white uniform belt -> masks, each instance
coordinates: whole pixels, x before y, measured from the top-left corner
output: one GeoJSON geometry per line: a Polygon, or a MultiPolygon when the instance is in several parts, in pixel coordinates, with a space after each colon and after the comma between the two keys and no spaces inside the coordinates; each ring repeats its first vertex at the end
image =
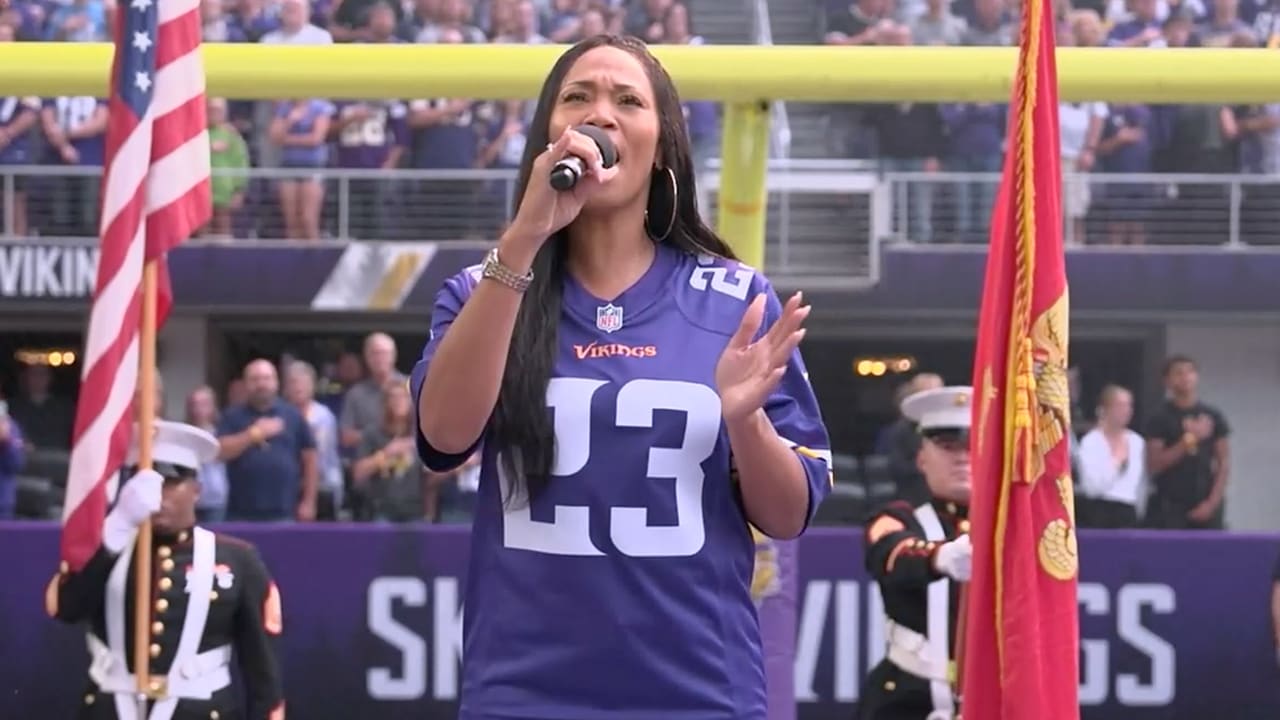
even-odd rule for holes
{"type": "Polygon", "coordinates": [[[945,682],[950,682],[947,660],[935,658],[931,656],[928,638],[924,635],[904,626],[890,621],[887,625],[888,646],[886,656],[892,663],[907,672],[923,679],[945,682]]]}
{"type": "MultiPolygon", "coordinates": [[[[233,648],[228,644],[199,653],[177,667],[171,668],[169,674],[163,678],[166,684],[165,696],[170,698],[209,700],[216,691],[228,687],[231,683],[229,665],[233,648]]],[[[133,694],[138,691],[136,677],[127,670],[127,665],[123,658],[113,655],[105,644],[94,635],[88,634],[88,644],[92,659],[88,674],[102,692],[113,694],[133,694]]]]}

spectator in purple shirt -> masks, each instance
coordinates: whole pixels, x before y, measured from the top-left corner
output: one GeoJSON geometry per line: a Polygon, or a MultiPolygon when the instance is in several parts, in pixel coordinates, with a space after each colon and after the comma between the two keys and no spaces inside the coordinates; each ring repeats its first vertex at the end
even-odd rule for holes
{"type": "MultiPolygon", "coordinates": [[[[484,130],[477,122],[476,113],[486,105],[467,99],[443,98],[428,100],[415,100],[410,105],[408,124],[413,134],[412,167],[427,170],[458,170],[478,167],[484,130]]],[[[421,239],[441,240],[459,239],[462,234],[460,229],[469,223],[480,186],[452,179],[424,180],[418,184],[416,205],[423,221],[415,233],[421,239]]],[[[459,30],[445,30],[440,36],[440,43],[463,43],[465,38],[459,30]]]]}
{"type": "MultiPolygon", "coordinates": [[[[105,102],[93,97],[58,97],[45,101],[40,115],[46,141],[45,164],[80,167],[100,167],[104,160],[108,110],[105,102]]],[[[39,224],[47,235],[95,236],[97,232],[100,174],[96,172],[90,175],[74,175],[51,178],[49,189],[50,216],[39,224]]]]}
{"type": "Polygon", "coordinates": [[[581,19],[581,14],[585,7],[585,3],[580,0],[551,0],[551,11],[542,25],[542,34],[555,43],[563,43],[574,42],[582,36],[581,19]]]}
{"type": "Polygon", "coordinates": [[[279,181],[277,187],[287,238],[317,240],[320,236],[320,216],[325,190],[322,177],[318,171],[328,165],[329,157],[327,139],[334,106],[327,101],[313,99],[279,103],[269,131],[270,138],[280,149],[280,164],[282,168],[292,168],[300,171],[297,176],[279,181]]]}
{"type": "Polygon", "coordinates": [[[682,106],[689,133],[695,172],[703,171],[709,159],[716,157],[720,149],[719,115],[716,103],[709,101],[687,101],[682,106]]]}
{"type": "MultiPolygon", "coordinates": [[[[407,123],[408,108],[404,102],[396,100],[338,102],[330,132],[335,141],[335,159],[337,167],[364,170],[391,170],[399,167],[410,141],[407,123]]],[[[365,177],[352,179],[348,184],[351,234],[362,239],[388,239],[396,224],[391,221],[389,210],[396,206],[398,183],[383,178],[365,177]]],[[[398,43],[399,39],[394,35],[397,20],[394,9],[385,0],[364,7],[362,24],[352,28],[352,35],[370,43],[398,43]]]]}
{"type": "MultiPolygon", "coordinates": [[[[0,97],[0,167],[31,164],[35,163],[33,129],[39,116],[40,100],[35,97],[0,97]]],[[[19,236],[27,235],[27,188],[29,180],[19,175],[14,178],[13,216],[10,220],[14,233],[19,236]]],[[[11,26],[0,24],[0,41],[6,32],[12,32],[11,26]]],[[[4,232],[5,222],[0,219],[0,235],[4,232]]],[[[7,208],[0,207],[0,218],[7,208]]]]}
{"type": "Polygon", "coordinates": [[[275,14],[269,13],[265,10],[263,0],[239,0],[232,15],[228,18],[236,30],[228,32],[231,37],[243,37],[248,42],[257,42],[269,33],[279,30],[281,25],[279,18],[275,14]]]}
{"type": "MultiPolygon", "coordinates": [[[[1152,172],[1151,111],[1146,105],[1111,105],[1096,152],[1102,173],[1138,174],[1152,172]]],[[[1145,243],[1148,220],[1156,209],[1157,201],[1155,187],[1150,183],[1139,183],[1120,181],[1103,184],[1098,205],[1099,212],[1105,219],[1109,243],[1115,245],[1131,244],[1140,245],[1145,243]]]]}
{"type": "MultiPolygon", "coordinates": [[[[336,159],[338,167],[365,170],[391,170],[399,166],[410,139],[406,121],[408,111],[404,102],[391,100],[371,102],[338,102],[332,131],[336,138],[336,159]]],[[[395,185],[384,178],[355,178],[349,182],[350,232],[356,237],[364,239],[386,239],[393,225],[386,211],[394,202],[395,185]]]]}
{"type": "Polygon", "coordinates": [[[466,99],[443,98],[431,100],[415,100],[410,105],[408,124],[414,133],[412,163],[414,167],[422,169],[447,169],[451,170],[476,167],[479,135],[474,127],[474,101],[466,99]]]}
{"type": "Polygon", "coordinates": [[[1164,47],[1161,24],[1157,18],[1158,0],[1133,0],[1132,4],[1133,18],[1115,24],[1108,36],[1106,44],[1116,47],[1164,47]]]}
{"type": "MultiPolygon", "coordinates": [[[[941,106],[940,110],[946,129],[948,150],[943,164],[949,172],[983,174],[998,173],[1002,167],[1006,109],[1005,105],[985,104],[948,104],[941,106]]],[[[995,177],[979,179],[963,179],[954,184],[956,213],[955,224],[956,242],[981,242],[994,200],[998,182],[995,177]]]]}
{"type": "Polygon", "coordinates": [[[44,30],[47,19],[47,13],[44,4],[38,0],[12,0],[8,8],[4,10],[4,3],[0,1],[0,25],[7,25],[13,28],[16,35],[16,39],[20,41],[38,41],[44,39],[44,30]]]}
{"type": "Polygon", "coordinates": [[[16,477],[25,464],[25,447],[24,440],[20,427],[8,414],[7,404],[0,400],[0,405],[5,405],[0,410],[0,520],[10,520],[15,516],[16,496],[17,486],[16,477]]]}

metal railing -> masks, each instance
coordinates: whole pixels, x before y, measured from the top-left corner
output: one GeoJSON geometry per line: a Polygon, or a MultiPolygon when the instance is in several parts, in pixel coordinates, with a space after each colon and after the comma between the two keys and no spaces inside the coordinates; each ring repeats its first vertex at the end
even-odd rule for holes
{"type": "MultiPolygon", "coordinates": [[[[284,213],[285,193],[300,197],[310,193],[317,217],[318,237],[294,239],[435,240],[494,239],[506,221],[515,191],[516,172],[505,169],[420,170],[309,169],[251,168],[246,170],[214,169],[215,180],[239,180],[239,190],[222,199],[215,186],[215,214],[228,217],[232,237],[243,240],[287,238],[284,213]]],[[[0,166],[0,238],[27,235],[69,237],[95,236],[101,169],[94,167],[40,166],[0,166]],[[17,227],[19,220],[25,218],[26,229],[17,227]],[[26,212],[14,212],[21,203],[26,212]]]]}
{"type": "MultiPolygon", "coordinates": [[[[874,246],[877,241],[984,244],[998,176],[993,173],[880,173],[867,161],[814,161],[773,159],[768,174],[770,263],[805,265],[806,247],[838,245],[874,246]],[[841,225],[831,225],[838,213],[841,225]]],[[[319,239],[404,240],[492,240],[501,230],[513,201],[515,174],[513,170],[379,170],[323,169],[312,171],[256,168],[245,171],[217,172],[217,178],[242,178],[244,185],[236,203],[219,208],[230,224],[231,236],[240,240],[286,238],[281,191],[294,192],[303,185],[323,188],[324,196],[317,206],[319,239]]],[[[1097,245],[1138,243],[1165,246],[1280,246],[1280,176],[1066,174],[1063,185],[1064,230],[1067,243],[1097,245]]],[[[0,166],[0,237],[95,237],[100,169],[57,166],[0,166]]],[[[701,201],[708,215],[713,215],[719,179],[719,165],[713,159],[699,175],[701,201]]]]}
{"type": "MultiPolygon", "coordinates": [[[[502,230],[511,207],[516,176],[514,170],[406,170],[384,171],[344,169],[294,170],[255,168],[241,171],[215,171],[215,178],[242,178],[244,186],[235,206],[225,205],[218,211],[231,228],[224,236],[239,242],[272,241],[286,238],[281,189],[295,195],[304,184],[324,189],[324,196],[315,210],[318,240],[492,241],[502,230]]],[[[867,279],[876,264],[877,240],[888,231],[872,224],[873,219],[890,217],[884,209],[870,210],[876,177],[857,164],[771,159],[767,185],[770,205],[767,262],[778,273],[825,274],[867,279]],[[855,205],[852,217],[835,222],[819,214],[824,206],[841,207],[855,205]],[[815,258],[815,248],[836,250],[841,257],[815,258]]],[[[87,238],[97,236],[96,215],[100,169],[57,166],[0,166],[0,242],[32,236],[50,238],[87,238]],[[26,228],[17,227],[17,205],[23,205],[26,228]]],[[[719,163],[713,159],[698,174],[698,195],[708,221],[714,221],[720,176],[719,163]]]]}
{"type": "MultiPolygon", "coordinates": [[[[1280,176],[1229,174],[1134,174],[1066,172],[1062,184],[1063,235],[1068,246],[1099,245],[1218,246],[1234,247],[1280,245],[1280,176]]],[[[987,244],[990,215],[1000,177],[999,173],[892,172],[882,174],[891,209],[890,234],[896,241],[935,244],[987,244]]]]}

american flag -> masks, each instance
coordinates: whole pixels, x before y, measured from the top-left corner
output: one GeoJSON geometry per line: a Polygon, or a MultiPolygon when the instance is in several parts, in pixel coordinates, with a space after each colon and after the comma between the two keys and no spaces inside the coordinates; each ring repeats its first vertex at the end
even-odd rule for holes
{"type": "Polygon", "coordinates": [[[97,281],[89,322],[63,515],[61,559],[71,571],[83,567],[99,547],[107,501],[106,482],[124,463],[133,427],[133,402],[138,381],[143,269],[147,260],[158,260],[159,288],[157,327],[163,324],[171,303],[165,253],[187,238],[210,218],[210,152],[205,113],[205,79],[200,51],[201,25],[198,0],[121,0],[117,7],[100,226],[101,241],[97,281]]]}

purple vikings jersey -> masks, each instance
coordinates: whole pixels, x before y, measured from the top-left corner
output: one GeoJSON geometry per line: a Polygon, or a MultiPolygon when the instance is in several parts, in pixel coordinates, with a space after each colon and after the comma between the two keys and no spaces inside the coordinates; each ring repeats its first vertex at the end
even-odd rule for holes
{"type": "MultiPolygon", "coordinates": [[[[97,113],[99,108],[107,105],[106,101],[88,96],[63,96],[44,100],[43,107],[53,110],[56,124],[64,132],[68,132],[86,123],[97,113]]],[[[70,144],[79,152],[78,164],[82,166],[99,166],[103,164],[105,152],[105,131],[93,136],[71,140],[70,144]]],[[[61,158],[50,148],[55,158],[54,164],[61,164],[61,158]]]]}
{"type": "MultiPolygon", "coordinates": [[[[474,104],[471,108],[441,123],[418,129],[414,133],[412,157],[414,169],[452,169],[471,168],[475,166],[479,152],[480,137],[475,126],[475,111],[481,104],[474,104]]],[[[447,99],[432,100],[413,100],[409,106],[410,111],[427,108],[438,109],[453,100],[447,99]]]]}
{"type": "MultiPolygon", "coordinates": [[[[38,113],[41,107],[41,99],[34,97],[0,97],[0,129],[9,129],[27,113],[38,113]]],[[[0,146],[0,164],[27,164],[36,162],[32,152],[32,134],[29,130],[12,136],[7,144],[0,146]]]]}
{"type": "Polygon", "coordinates": [[[339,132],[337,144],[337,159],[339,167],[348,168],[375,169],[381,168],[397,145],[408,145],[409,135],[406,120],[408,107],[401,101],[368,102],[337,102],[337,112],[340,117],[348,115],[363,104],[371,109],[371,116],[362,121],[350,123],[339,132]]]}
{"type": "MultiPolygon", "coordinates": [[[[753,297],[767,293],[766,328],[780,317],[781,306],[763,275],[736,262],[689,255],[660,243],[653,265],[637,283],[610,303],[593,297],[569,275],[564,279],[564,308],[558,331],[560,354],[546,395],[557,442],[551,483],[533,503],[501,501],[511,492],[494,446],[485,444],[472,537],[465,606],[461,720],[760,720],[765,717],[765,682],[758,622],[749,589],[753,568],[753,538],[730,471],[729,445],[714,380],[715,365],[753,297]]],[[[779,435],[796,450],[809,479],[809,519],[830,488],[829,445],[818,407],[798,351],[765,408],[779,435]]],[[[411,390],[416,398],[436,349],[479,280],[478,266],[451,277],[436,298],[430,340],[412,373],[411,390]]],[[[417,445],[423,461],[437,472],[458,465],[471,453],[451,457],[433,450],[419,432],[417,445]]]]}

